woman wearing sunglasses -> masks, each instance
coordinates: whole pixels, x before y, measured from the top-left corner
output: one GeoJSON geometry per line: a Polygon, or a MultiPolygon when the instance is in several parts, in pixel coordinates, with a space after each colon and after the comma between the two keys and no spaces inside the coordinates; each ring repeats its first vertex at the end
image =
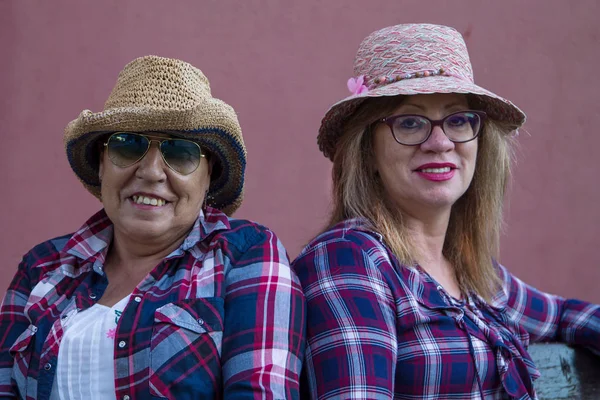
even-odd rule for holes
{"type": "Polygon", "coordinates": [[[86,189],[102,201],[103,209],[88,220],[77,232],[42,243],[25,255],[3,301],[0,317],[0,396],[48,399],[249,398],[298,398],[298,380],[304,348],[304,298],[296,276],[290,270],[286,252],[273,232],[253,222],[229,218],[242,202],[246,152],[236,114],[230,106],[211,96],[209,82],[200,70],[182,61],[151,56],[134,60],[123,69],[102,113],[84,111],[65,128],[65,147],[71,167],[86,189]]]}
{"type": "Polygon", "coordinates": [[[305,248],[293,264],[304,288],[307,302],[306,398],[321,399],[535,399],[533,381],[540,375],[526,350],[531,341],[559,341],[586,346],[600,353],[600,306],[542,293],[520,281],[496,261],[504,191],[509,177],[512,133],[524,123],[526,117],[514,104],[474,84],[466,46],[459,32],[444,26],[422,24],[392,26],[370,34],[360,45],[355,61],[355,77],[347,82],[352,95],[334,105],[323,119],[318,138],[320,148],[333,162],[333,210],[328,228],[305,248]]]}

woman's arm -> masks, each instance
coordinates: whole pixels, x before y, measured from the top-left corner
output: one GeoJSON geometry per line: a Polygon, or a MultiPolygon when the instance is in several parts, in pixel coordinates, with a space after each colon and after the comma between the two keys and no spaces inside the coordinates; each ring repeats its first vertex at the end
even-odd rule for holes
{"type": "Polygon", "coordinates": [[[574,299],[566,299],[542,292],[526,284],[508,272],[504,267],[500,266],[499,269],[507,299],[507,313],[509,318],[518,322],[530,335],[533,342],[551,341],[557,341],[584,346],[600,355],[600,306],[574,299]]]}
{"type": "Polygon", "coordinates": [[[307,352],[305,360],[305,367],[311,399],[392,399],[394,395],[394,383],[397,349],[394,302],[387,284],[380,270],[369,256],[369,252],[356,243],[343,239],[320,244],[294,261],[293,268],[298,273],[307,301],[307,352]]]}
{"type": "Polygon", "coordinates": [[[13,366],[13,356],[8,352],[16,340],[25,330],[29,326],[29,321],[25,314],[25,310],[31,289],[30,280],[27,272],[28,266],[24,259],[20,264],[18,270],[11,283],[4,297],[0,310],[0,398],[16,398],[17,394],[17,388],[12,378],[13,366]]]}
{"type": "Polygon", "coordinates": [[[286,252],[284,248],[273,232],[264,229],[255,233],[254,244],[236,259],[232,261],[231,268],[227,274],[225,288],[225,324],[222,351],[224,399],[299,399],[299,381],[305,344],[305,306],[304,297],[297,277],[291,270],[286,252]]]}

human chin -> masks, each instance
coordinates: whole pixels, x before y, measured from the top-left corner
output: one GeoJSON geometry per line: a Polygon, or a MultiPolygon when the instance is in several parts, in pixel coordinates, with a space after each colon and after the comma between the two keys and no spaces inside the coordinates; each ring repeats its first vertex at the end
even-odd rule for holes
{"type": "Polygon", "coordinates": [[[121,220],[114,223],[115,227],[131,238],[144,239],[151,239],[160,237],[170,230],[170,219],[164,218],[152,218],[154,219],[140,218],[135,216],[129,215],[121,218],[121,220]]]}
{"type": "Polygon", "coordinates": [[[417,182],[412,182],[413,184],[407,186],[411,190],[399,189],[405,195],[401,197],[411,198],[416,204],[425,205],[435,208],[441,208],[450,207],[466,192],[466,187],[458,180],[452,180],[444,182],[429,182],[418,179],[417,182]]]}
{"type": "Polygon", "coordinates": [[[465,191],[460,189],[454,188],[440,188],[438,187],[433,190],[429,190],[421,196],[423,202],[437,208],[452,207],[464,193],[465,191]]]}

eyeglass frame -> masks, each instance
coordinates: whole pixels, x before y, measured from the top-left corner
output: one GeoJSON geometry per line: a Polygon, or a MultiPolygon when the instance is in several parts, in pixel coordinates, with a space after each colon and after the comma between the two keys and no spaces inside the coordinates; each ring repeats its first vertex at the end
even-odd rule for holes
{"type": "Polygon", "coordinates": [[[483,128],[484,122],[487,117],[487,112],[476,110],[462,110],[450,114],[439,120],[433,120],[425,116],[417,114],[401,114],[383,118],[377,121],[386,124],[390,129],[391,134],[397,143],[407,146],[416,146],[425,143],[430,137],[435,127],[439,126],[448,139],[454,143],[467,143],[477,138],[480,134],[483,128]],[[401,117],[411,117],[409,116],[422,118],[428,121],[430,125],[430,131],[423,140],[417,143],[407,144],[400,142],[394,133],[393,124],[395,120],[401,117]],[[461,114],[462,113],[472,113],[478,115],[480,122],[479,128],[472,138],[462,141],[457,141],[450,139],[444,130],[443,123],[449,118],[457,114],[461,114]]]}
{"type": "Polygon", "coordinates": [[[118,165],[109,157],[110,161],[116,166],[120,168],[127,168],[132,166],[141,161],[147,155],[150,150],[152,146],[152,142],[158,142],[158,149],[162,159],[169,168],[170,169],[178,174],[185,176],[189,175],[196,171],[200,165],[200,161],[198,164],[191,172],[185,174],[174,169],[167,161],[162,151],[161,150],[161,146],[163,142],[175,139],[175,140],[179,140],[192,143],[198,147],[200,154],[200,158],[206,158],[201,146],[197,143],[191,140],[186,139],[177,137],[164,138],[163,140],[159,140],[157,136],[153,136],[144,134],[137,132],[118,131],[113,133],[109,135],[105,142],[103,143],[103,147],[107,149],[108,153],[108,145],[111,138],[116,135],[121,134],[128,134],[140,136],[146,138],[149,142],[148,147],[141,157],[132,163],[126,166],[122,166],[118,165]]]}

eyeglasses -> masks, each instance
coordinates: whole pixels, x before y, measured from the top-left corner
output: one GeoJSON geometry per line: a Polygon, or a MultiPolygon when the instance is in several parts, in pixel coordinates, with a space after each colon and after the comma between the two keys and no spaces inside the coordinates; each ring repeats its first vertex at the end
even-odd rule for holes
{"type": "Polygon", "coordinates": [[[201,158],[206,156],[202,153],[201,147],[195,142],[188,140],[176,138],[171,138],[159,139],[136,133],[122,132],[117,132],[110,136],[104,146],[107,150],[109,158],[113,164],[124,169],[138,162],[148,153],[152,142],[157,142],[162,158],[168,167],[178,173],[184,175],[189,175],[197,169],[200,163],[201,158]]]}
{"type": "Polygon", "coordinates": [[[470,141],[476,138],[480,132],[484,121],[487,116],[485,112],[468,110],[453,113],[440,120],[432,120],[424,116],[403,114],[385,118],[379,121],[389,126],[394,138],[398,143],[409,146],[413,146],[421,144],[427,141],[431,134],[434,127],[440,126],[449,140],[455,143],[462,143],[470,141]]]}

